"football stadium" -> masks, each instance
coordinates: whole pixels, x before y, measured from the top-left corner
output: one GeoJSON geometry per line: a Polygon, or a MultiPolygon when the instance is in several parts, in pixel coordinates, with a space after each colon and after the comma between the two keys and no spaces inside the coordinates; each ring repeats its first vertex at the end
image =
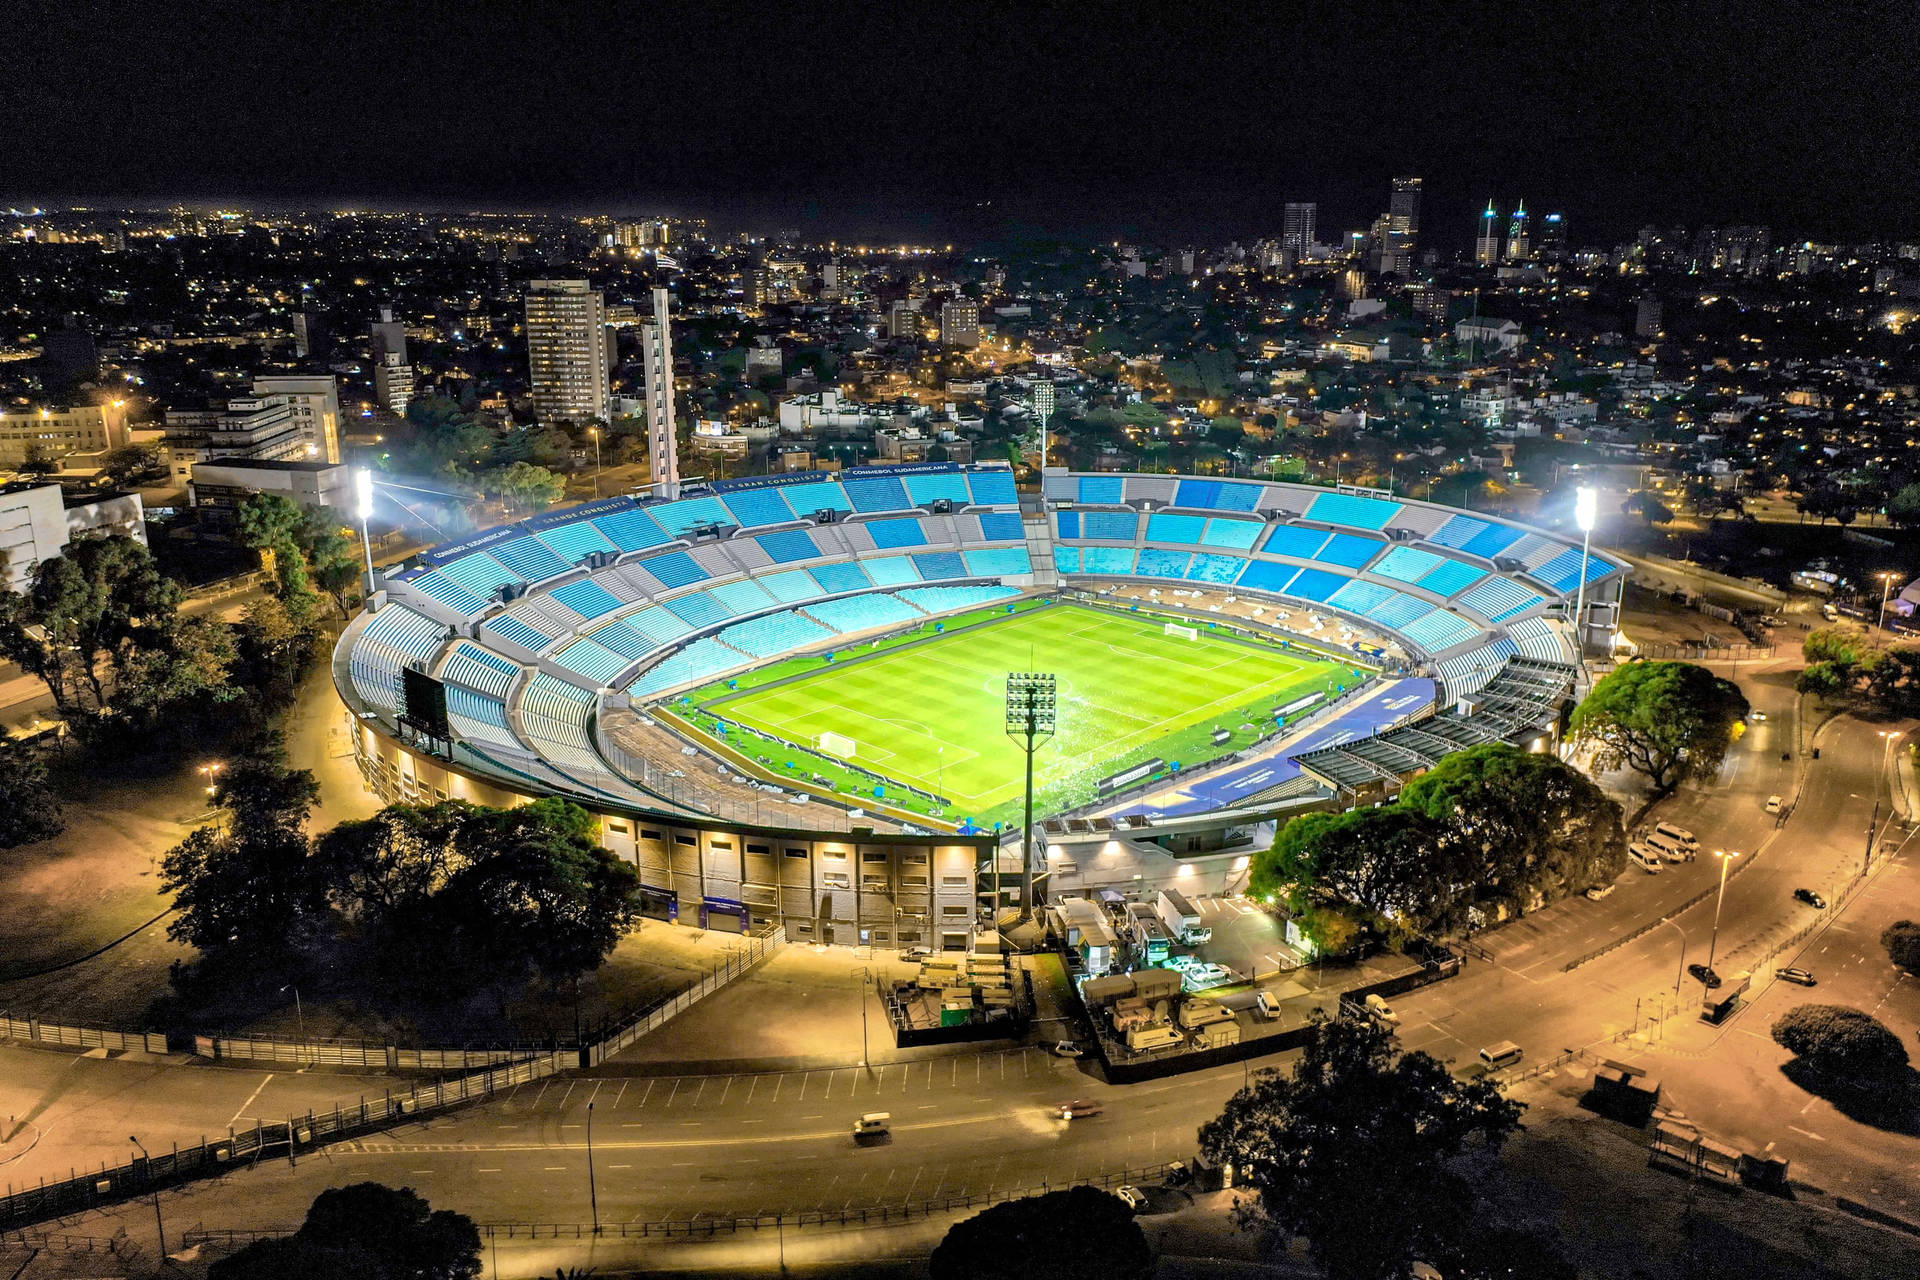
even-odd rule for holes
{"type": "Polygon", "coordinates": [[[731,928],[779,919],[795,938],[962,945],[978,917],[1018,896],[1026,758],[1006,719],[1010,672],[1053,678],[1052,730],[1034,753],[1035,893],[1122,883],[1230,887],[1247,849],[1289,813],[1381,800],[1451,752],[1485,740],[1540,745],[1573,689],[1576,613],[1593,648],[1612,633],[1625,566],[1566,534],[1369,490],[1185,476],[1046,473],[1037,491],[1020,491],[1006,465],[921,464],[713,482],[667,500],[622,497],[558,510],[432,549],[389,571],[335,649],[335,683],[353,719],[354,752],[371,785],[390,802],[568,797],[601,816],[606,844],[639,865],[653,914],[731,928]]]}

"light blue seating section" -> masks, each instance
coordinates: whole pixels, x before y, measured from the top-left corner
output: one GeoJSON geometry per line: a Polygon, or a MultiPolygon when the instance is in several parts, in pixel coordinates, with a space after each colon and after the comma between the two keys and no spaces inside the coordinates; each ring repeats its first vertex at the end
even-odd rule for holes
{"type": "Polygon", "coordinates": [[[634,630],[659,645],[668,643],[688,633],[694,629],[686,622],[663,606],[655,605],[638,611],[622,620],[634,630]]]}
{"type": "Polygon", "coordinates": [[[1057,536],[1062,539],[1078,539],[1081,535],[1081,514],[1077,511],[1058,511],[1056,515],[1057,536]]]}
{"type": "Polygon", "coordinates": [[[1088,511],[1083,513],[1083,535],[1086,539],[1132,542],[1138,531],[1138,514],[1133,512],[1088,511]]]}
{"type": "Polygon", "coordinates": [[[1454,604],[1470,609],[1494,622],[1500,622],[1544,602],[1546,598],[1539,593],[1503,577],[1489,576],[1485,581],[1458,597],[1454,604]]]}
{"type": "Polygon", "coordinates": [[[1010,576],[1032,573],[1032,568],[1027,547],[1021,546],[964,551],[962,555],[966,576],[975,577],[1010,576]]]}
{"type": "Polygon", "coordinates": [[[732,611],[704,591],[696,591],[668,599],[664,602],[666,608],[696,629],[722,622],[734,615],[732,611]]]}
{"type": "Polygon", "coordinates": [[[475,552],[458,558],[440,566],[438,571],[476,595],[483,597],[491,596],[501,586],[524,581],[522,577],[485,552],[475,552]]]}
{"type": "Polygon", "coordinates": [[[631,660],[636,660],[658,648],[659,644],[641,633],[624,621],[616,620],[592,633],[590,638],[609,649],[631,660]]]}
{"type": "Polygon", "coordinates": [[[1355,528],[1373,530],[1383,529],[1404,507],[1400,502],[1341,493],[1324,493],[1315,498],[1305,515],[1306,519],[1355,528]]]}
{"type": "Polygon", "coordinates": [[[447,691],[447,708],[450,718],[461,717],[501,729],[508,728],[506,705],[498,698],[484,696],[469,689],[458,686],[448,686],[447,691]]]}
{"type": "Polygon", "coordinates": [[[1056,547],[1054,554],[1056,569],[1059,573],[1071,574],[1083,572],[1081,551],[1079,547],[1061,545],[1056,547]]]}
{"type": "Polygon", "coordinates": [[[692,556],[683,551],[673,551],[651,557],[639,562],[640,566],[670,588],[686,586],[706,579],[711,576],[692,556]]]}
{"type": "Polygon", "coordinates": [[[1238,579],[1238,584],[1248,589],[1278,594],[1282,594],[1301,571],[1298,567],[1251,559],[1238,579]]]}
{"type": "Polygon", "coordinates": [[[1432,610],[1434,606],[1418,598],[1402,592],[1393,592],[1391,598],[1367,611],[1367,617],[1386,629],[1397,630],[1432,610]]]}
{"type": "Polygon", "coordinates": [[[949,473],[909,474],[903,478],[910,501],[917,506],[927,505],[940,500],[950,501],[959,506],[968,505],[973,501],[964,473],[949,473]]]}
{"type": "Polygon", "coordinates": [[[868,522],[862,526],[880,549],[889,549],[927,545],[927,538],[919,519],[908,518],[868,522]]]}
{"type": "Polygon", "coordinates": [[[1397,545],[1388,550],[1369,571],[1375,575],[1410,584],[1418,583],[1421,578],[1444,562],[1445,558],[1434,553],[1405,545],[1397,545]]]}
{"type": "Polygon", "coordinates": [[[1117,476],[1082,476],[1078,482],[1078,502],[1087,505],[1120,505],[1124,500],[1124,478],[1117,476]]]}
{"type": "Polygon", "coordinates": [[[487,607],[488,601],[438,571],[431,571],[408,581],[408,585],[462,615],[470,618],[487,607]]]}
{"type": "Polygon", "coordinates": [[[834,481],[814,481],[784,487],[783,493],[793,511],[799,516],[809,519],[821,510],[830,509],[850,513],[853,508],[840,484],[834,481]]]}
{"type": "Polygon", "coordinates": [[[556,653],[552,659],[557,665],[602,684],[609,684],[615,676],[631,664],[632,660],[589,638],[582,638],[556,653]]]}
{"type": "Polygon", "coordinates": [[[1496,527],[1486,522],[1463,514],[1453,516],[1426,538],[1426,541],[1455,549],[1464,549],[1466,544],[1478,536],[1496,527]]]}
{"type": "Polygon", "coordinates": [[[462,640],[454,645],[440,674],[444,681],[462,684],[496,697],[505,697],[523,670],[519,665],[470,641],[462,640]]]}
{"type": "Polygon", "coordinates": [[[1140,551],[1135,572],[1142,576],[1179,578],[1184,577],[1191,558],[1190,554],[1149,547],[1140,551]]]}
{"type": "Polygon", "coordinates": [[[766,658],[831,638],[834,631],[793,611],[783,611],[724,627],[718,634],[718,638],[731,647],[742,650],[758,658],[766,658]]]}
{"type": "Polygon", "coordinates": [[[1311,559],[1318,550],[1327,543],[1331,535],[1328,531],[1283,524],[1274,526],[1260,549],[1266,553],[1293,557],[1299,559],[1311,559]]]}
{"type": "Polygon", "coordinates": [[[885,593],[871,593],[823,601],[807,606],[806,614],[838,633],[855,632],[880,627],[901,625],[921,621],[925,616],[907,602],[885,593]]]}
{"type": "Polygon", "coordinates": [[[753,579],[742,579],[708,589],[708,593],[736,614],[752,613],[775,604],[774,598],[753,579]]]}
{"type": "Polygon", "coordinates": [[[841,482],[843,488],[856,511],[867,512],[901,510],[912,506],[905,488],[897,476],[843,476],[841,482]]]}
{"type": "Polygon", "coordinates": [[[965,563],[957,552],[931,552],[913,555],[912,560],[924,579],[929,580],[966,577],[967,573],[965,563]]]}
{"type": "Polygon", "coordinates": [[[1396,593],[1390,587],[1353,578],[1327,598],[1327,604],[1350,613],[1363,614],[1391,600],[1396,593]]]}
{"type": "MultiPolygon", "coordinates": [[[[1570,548],[1529,572],[1531,576],[1562,593],[1571,594],[1580,586],[1583,554],[1579,548],[1570,548]]],[[[1587,556],[1586,580],[1590,582],[1610,571],[1611,567],[1607,562],[1597,557],[1587,556]]]]}
{"type": "Polygon", "coordinates": [[[648,508],[649,513],[660,526],[669,533],[678,536],[698,527],[710,525],[731,525],[735,523],[732,514],[717,498],[710,496],[699,496],[648,508]]]}
{"type": "Polygon", "coordinates": [[[864,589],[873,584],[857,563],[848,562],[818,566],[810,571],[825,594],[837,594],[864,589]]]}
{"type": "Polygon", "coordinates": [[[787,570],[775,573],[761,575],[753,579],[781,604],[793,604],[816,598],[822,593],[815,579],[804,570],[787,570]]]}
{"type": "Polygon", "coordinates": [[[544,672],[537,672],[521,697],[520,709],[524,715],[543,716],[566,724],[583,725],[595,698],[594,694],[544,672]]]}
{"type": "Polygon", "coordinates": [[[1459,550],[1490,560],[1502,554],[1528,536],[1525,532],[1499,525],[1492,525],[1467,541],[1459,550]]]}
{"type": "Polygon", "coordinates": [[[802,529],[787,529],[754,536],[754,540],[775,563],[788,563],[802,560],[819,558],[822,553],[809,533],[802,529]]]}
{"type": "Polygon", "coordinates": [[[579,520],[542,530],[539,536],[562,560],[576,565],[591,554],[620,550],[591,521],[579,520]]]}
{"type": "Polygon", "coordinates": [[[1335,564],[1352,569],[1359,569],[1366,565],[1385,545],[1376,540],[1349,534],[1334,533],[1312,558],[1319,562],[1335,564]]]}
{"type": "Polygon", "coordinates": [[[982,530],[982,537],[989,541],[1019,541],[1025,539],[1025,529],[1020,515],[1016,512],[983,512],[978,515],[982,530]]]}
{"type": "Polygon", "coordinates": [[[1438,652],[1465,642],[1478,634],[1479,629],[1444,609],[1437,608],[1401,628],[1399,633],[1429,652],[1438,652]]]}
{"type": "Polygon", "coordinates": [[[1202,545],[1239,550],[1249,550],[1253,548],[1265,526],[1259,521],[1217,518],[1209,519],[1201,540],[1202,545]]]}
{"type": "Polygon", "coordinates": [[[796,518],[776,486],[736,490],[722,495],[722,502],[733,514],[734,522],[743,527],[752,527],[789,522],[796,518]]]}
{"type": "Polygon", "coordinates": [[[620,551],[636,551],[660,545],[670,540],[664,530],[643,510],[638,508],[593,519],[590,523],[620,551]]]}
{"type": "Polygon", "coordinates": [[[1132,574],[1136,556],[1136,552],[1129,548],[1087,547],[1082,550],[1082,573],[1112,576],[1132,574]]]}
{"type": "Polygon", "coordinates": [[[627,688],[633,698],[644,699],[658,692],[687,682],[703,680],[746,662],[743,654],[709,637],[703,637],[670,655],[646,671],[627,688]]]}
{"type": "Polygon", "coordinates": [[[1222,584],[1233,584],[1246,563],[1245,558],[1203,553],[1194,555],[1185,576],[1190,580],[1222,584]]]}
{"type": "Polygon", "coordinates": [[[1184,478],[1179,481],[1173,505],[1179,507],[1242,511],[1254,511],[1263,486],[1229,481],[1184,478]]]}
{"type": "Polygon", "coordinates": [[[1443,597],[1450,597],[1487,576],[1487,571],[1460,561],[1446,560],[1420,579],[1416,585],[1443,597]]]}
{"type": "Polygon", "coordinates": [[[508,568],[528,582],[538,582],[563,575],[571,570],[572,565],[554,553],[548,545],[538,538],[529,535],[507,540],[489,547],[489,553],[508,568]]]}
{"type": "Polygon", "coordinates": [[[1008,507],[1017,506],[1019,500],[1016,483],[1011,471],[1001,470],[967,473],[975,505],[1008,507]]]}
{"type": "Polygon", "coordinates": [[[589,578],[557,586],[549,593],[553,599],[587,618],[594,618],[619,609],[623,603],[619,598],[598,583],[589,578]]]}
{"type": "Polygon", "coordinates": [[[1324,570],[1304,569],[1287,588],[1287,594],[1316,602],[1327,602],[1334,593],[1351,580],[1344,575],[1335,574],[1324,570]]]}
{"type": "Polygon", "coordinates": [[[401,605],[389,604],[362,630],[350,654],[350,674],[356,691],[365,703],[390,711],[398,707],[399,670],[409,665],[429,666],[446,632],[445,625],[401,605]]]}
{"type": "Polygon", "coordinates": [[[1193,545],[1201,542],[1207,522],[1205,517],[1179,514],[1157,513],[1149,516],[1146,537],[1149,542],[1171,543],[1193,545]]]}
{"type": "Polygon", "coordinates": [[[910,588],[899,592],[900,597],[928,612],[937,614],[978,607],[1001,600],[1017,597],[1020,593],[1017,588],[991,585],[967,585],[963,586],[937,586],[910,588]]]}
{"type": "Polygon", "coordinates": [[[531,651],[539,652],[558,638],[559,631],[550,632],[535,627],[519,618],[502,614],[488,620],[482,624],[482,629],[492,632],[531,651]]]}
{"type": "Polygon", "coordinates": [[[863,559],[862,564],[875,585],[885,587],[897,586],[922,581],[921,574],[910,556],[901,555],[863,559]]]}

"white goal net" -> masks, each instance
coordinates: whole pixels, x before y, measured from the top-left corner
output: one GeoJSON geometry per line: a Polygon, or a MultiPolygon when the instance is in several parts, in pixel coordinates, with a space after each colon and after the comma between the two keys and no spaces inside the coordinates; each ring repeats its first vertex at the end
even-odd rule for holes
{"type": "Polygon", "coordinates": [[[1165,634],[1169,636],[1180,637],[1193,641],[1197,641],[1199,637],[1199,632],[1197,627],[1168,622],[1165,626],[1165,634]]]}
{"type": "Polygon", "coordinates": [[[818,751],[825,755],[844,760],[851,760],[857,756],[857,743],[852,737],[829,731],[823,731],[817,737],[814,745],[818,751]]]}

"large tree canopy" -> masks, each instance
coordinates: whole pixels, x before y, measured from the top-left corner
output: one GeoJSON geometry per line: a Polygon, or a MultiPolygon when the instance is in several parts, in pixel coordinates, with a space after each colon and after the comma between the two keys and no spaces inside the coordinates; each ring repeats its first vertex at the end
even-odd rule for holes
{"type": "Polygon", "coordinates": [[[1315,1016],[1302,1056],[1289,1076],[1276,1071],[1261,1073],[1198,1132],[1201,1150],[1210,1161],[1234,1166],[1237,1183],[1257,1190],[1262,1215],[1306,1241],[1331,1280],[1372,1280],[1402,1274],[1409,1261],[1454,1256],[1471,1230],[1473,1194],[1449,1162],[1470,1147],[1497,1149],[1518,1127],[1522,1105],[1505,1098],[1490,1080],[1457,1081],[1438,1060],[1423,1053],[1396,1054],[1390,1030],[1369,1019],[1315,1016]]]}
{"type": "Polygon", "coordinates": [[[1146,1280],[1154,1266],[1151,1250],[1131,1210],[1115,1196],[1087,1185],[1006,1202],[953,1225],[929,1261],[931,1280],[1146,1280]]]}
{"type": "Polygon", "coordinates": [[[1770,1033],[1776,1042],[1817,1069],[1853,1082],[1865,1083],[1895,1079],[1907,1072],[1908,1054],[1898,1035],[1863,1010],[1832,1004],[1803,1004],[1787,1011],[1774,1022],[1770,1033]]]}
{"type": "Polygon", "coordinates": [[[1741,730],[1749,705],[1737,686],[1699,666],[1680,662],[1628,663],[1605,676],[1574,711],[1569,726],[1573,740],[1593,749],[1596,766],[1603,769],[1630,768],[1648,777],[1658,792],[1665,793],[1687,780],[1707,781],[1716,776],[1726,753],[1741,730]]]}
{"type": "Polygon", "coordinates": [[[351,1276],[359,1280],[471,1280],[482,1272],[480,1233],[470,1217],[448,1210],[434,1210],[414,1190],[367,1182],[325,1190],[314,1200],[300,1229],[291,1237],[258,1241],[211,1265],[210,1280],[302,1280],[351,1276]]]}

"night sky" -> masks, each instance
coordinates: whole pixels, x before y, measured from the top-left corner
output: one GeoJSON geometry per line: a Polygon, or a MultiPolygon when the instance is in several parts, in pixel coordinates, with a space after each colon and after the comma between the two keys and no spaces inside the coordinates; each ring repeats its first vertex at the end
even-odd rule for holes
{"type": "Polygon", "coordinates": [[[1905,4],[1386,4],[1067,5],[382,3],[68,3],[14,3],[0,45],[0,203],[186,199],[427,207],[680,212],[814,235],[915,234],[954,238],[1027,230],[1221,241],[1277,232],[1283,200],[1318,199],[1324,239],[1381,211],[1394,173],[1426,178],[1426,239],[1446,250],[1463,245],[1486,198],[1567,213],[1576,243],[1630,234],[1641,223],[1768,222],[1784,235],[1920,237],[1920,133],[1914,113],[1920,6],[1905,4]]]}

